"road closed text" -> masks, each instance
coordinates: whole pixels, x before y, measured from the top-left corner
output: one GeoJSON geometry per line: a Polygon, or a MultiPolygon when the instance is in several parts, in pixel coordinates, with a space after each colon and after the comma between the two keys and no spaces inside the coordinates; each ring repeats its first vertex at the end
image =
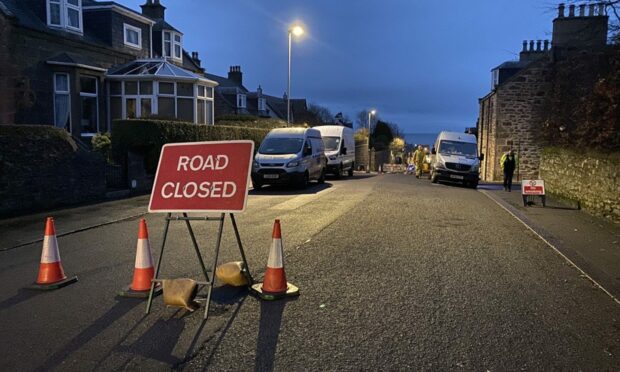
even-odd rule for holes
{"type": "MultiPolygon", "coordinates": [[[[199,198],[230,198],[234,196],[237,190],[236,183],[228,181],[192,181],[184,182],[168,182],[164,183],[161,189],[161,197],[165,199],[188,199],[196,197],[199,198]]],[[[211,171],[221,171],[225,170],[229,163],[228,155],[210,155],[206,156],[196,155],[194,156],[180,156],[178,162],[176,170],[179,172],[205,172],[205,174],[212,173],[211,171]]]]}

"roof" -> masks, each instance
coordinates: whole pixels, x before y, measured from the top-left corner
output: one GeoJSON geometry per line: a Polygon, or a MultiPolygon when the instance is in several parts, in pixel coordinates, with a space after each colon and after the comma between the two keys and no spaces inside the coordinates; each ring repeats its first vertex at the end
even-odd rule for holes
{"type": "Polygon", "coordinates": [[[112,1],[106,1],[82,0],[82,6],[85,11],[92,10],[107,9],[111,9],[142,22],[152,25],[156,23],[155,21],[139,12],[116,2],[112,1]]]}
{"type": "Polygon", "coordinates": [[[507,61],[499,65],[492,69],[493,72],[493,70],[502,69],[519,69],[527,67],[532,61],[524,61],[518,60],[520,61],[507,61]]]}
{"type": "Polygon", "coordinates": [[[247,93],[248,89],[243,86],[242,84],[238,84],[238,83],[230,79],[216,75],[207,73],[205,73],[205,76],[209,79],[217,82],[218,83],[220,88],[232,87],[236,87],[241,89],[243,92],[247,93]]]}
{"type": "Polygon", "coordinates": [[[62,52],[46,60],[47,64],[57,65],[72,66],[84,68],[91,69],[99,71],[107,71],[100,64],[85,56],[66,52],[62,52]]]}
{"type": "Polygon", "coordinates": [[[174,31],[178,33],[183,34],[183,33],[178,30],[164,20],[158,20],[153,26],[153,31],[169,30],[174,31]]]}
{"type": "Polygon", "coordinates": [[[139,59],[111,69],[106,75],[109,78],[116,78],[120,79],[127,78],[167,79],[176,80],[201,81],[216,87],[217,83],[204,77],[182,68],[164,59],[139,59]]]}

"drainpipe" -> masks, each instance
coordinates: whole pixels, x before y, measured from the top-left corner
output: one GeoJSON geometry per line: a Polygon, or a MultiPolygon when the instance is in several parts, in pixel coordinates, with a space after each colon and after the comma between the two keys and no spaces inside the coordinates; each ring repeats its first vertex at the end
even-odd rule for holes
{"type": "Polygon", "coordinates": [[[152,38],[153,34],[153,26],[151,23],[149,27],[150,29],[150,54],[149,58],[153,59],[153,42],[152,38]]]}

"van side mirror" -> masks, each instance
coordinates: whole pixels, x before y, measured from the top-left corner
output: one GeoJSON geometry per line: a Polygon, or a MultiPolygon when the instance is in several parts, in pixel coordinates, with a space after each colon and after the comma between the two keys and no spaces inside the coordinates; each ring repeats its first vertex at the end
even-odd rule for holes
{"type": "Polygon", "coordinates": [[[304,147],[303,154],[303,156],[307,156],[312,155],[312,149],[308,147],[304,147]]]}
{"type": "Polygon", "coordinates": [[[484,159],[484,154],[480,154],[479,159],[481,161],[485,160],[484,159]]]}
{"type": "Polygon", "coordinates": [[[431,150],[431,154],[435,155],[436,154],[436,150],[434,146],[431,150]]]}
{"type": "Polygon", "coordinates": [[[347,154],[347,150],[346,147],[342,147],[341,149],[341,153],[342,155],[346,155],[347,154]]]}

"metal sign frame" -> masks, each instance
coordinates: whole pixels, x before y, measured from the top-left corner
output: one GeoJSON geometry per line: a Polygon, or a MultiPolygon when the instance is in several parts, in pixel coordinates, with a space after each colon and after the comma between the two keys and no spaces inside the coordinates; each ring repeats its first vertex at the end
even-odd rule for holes
{"type": "MultiPolygon", "coordinates": [[[[206,322],[208,318],[208,313],[210,306],[211,296],[215,279],[215,272],[217,265],[226,214],[222,212],[219,217],[189,217],[187,213],[180,215],[173,216],[172,213],[167,213],[165,220],[166,220],[162,242],[154,277],[152,281],[145,313],[149,315],[152,304],[156,283],[161,281],[159,274],[163,257],[164,250],[171,221],[185,221],[195,251],[205,279],[205,282],[197,282],[201,285],[207,286],[207,294],[204,314],[203,318],[206,322]],[[210,278],[207,270],[190,221],[209,221],[219,222],[219,226],[216,238],[216,243],[214,249],[214,256],[210,278]]],[[[246,277],[249,288],[254,282],[247,262],[234,214],[229,214],[231,220],[237,243],[240,252],[244,267],[243,273],[246,277]]]]}

